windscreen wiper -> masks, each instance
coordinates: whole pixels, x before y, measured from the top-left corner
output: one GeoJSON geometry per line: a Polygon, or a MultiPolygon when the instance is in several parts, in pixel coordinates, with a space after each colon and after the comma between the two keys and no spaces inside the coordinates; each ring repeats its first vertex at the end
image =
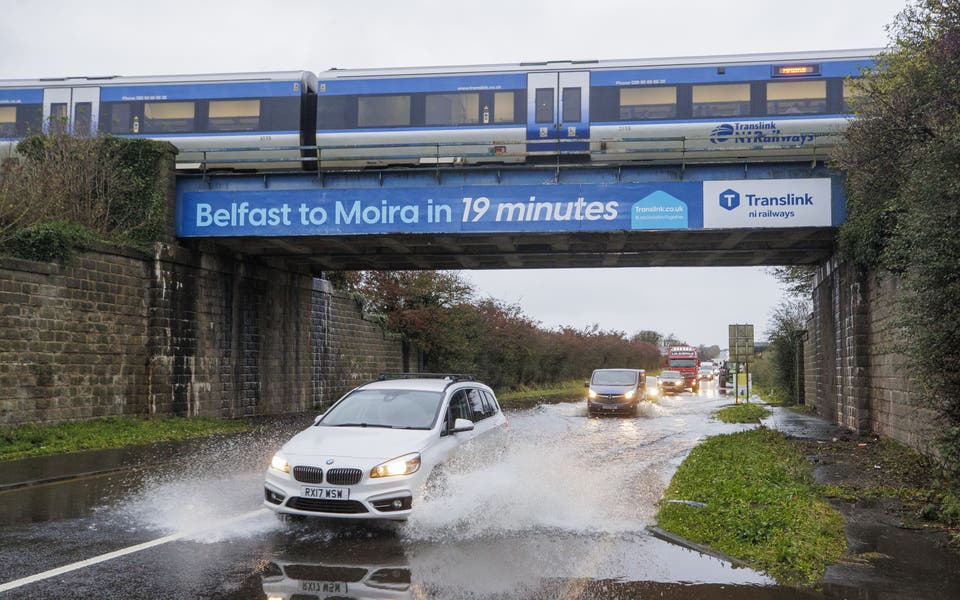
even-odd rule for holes
{"type": "Polygon", "coordinates": [[[334,426],[337,427],[361,427],[366,428],[366,427],[389,428],[393,428],[393,426],[384,424],[370,424],[363,422],[359,423],[343,423],[334,426]]]}

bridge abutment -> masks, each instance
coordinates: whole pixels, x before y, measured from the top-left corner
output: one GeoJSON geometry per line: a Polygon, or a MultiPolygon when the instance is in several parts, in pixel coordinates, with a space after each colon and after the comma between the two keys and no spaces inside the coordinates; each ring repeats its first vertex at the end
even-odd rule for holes
{"type": "Polygon", "coordinates": [[[356,384],[375,378],[380,372],[402,370],[401,341],[386,334],[377,322],[366,317],[354,299],[333,290],[326,281],[278,263],[168,244],[158,246],[154,255],[106,245],[78,253],[61,264],[0,257],[0,424],[49,423],[118,415],[161,415],[239,417],[320,410],[356,384]]]}
{"type": "Polygon", "coordinates": [[[897,350],[904,341],[903,332],[897,325],[897,306],[908,299],[899,279],[895,275],[860,272],[851,265],[839,262],[834,256],[819,267],[813,293],[813,313],[807,324],[807,334],[804,344],[804,397],[825,418],[860,434],[874,433],[895,439],[925,453],[933,453],[937,422],[937,414],[918,399],[905,356],[897,350]]]}

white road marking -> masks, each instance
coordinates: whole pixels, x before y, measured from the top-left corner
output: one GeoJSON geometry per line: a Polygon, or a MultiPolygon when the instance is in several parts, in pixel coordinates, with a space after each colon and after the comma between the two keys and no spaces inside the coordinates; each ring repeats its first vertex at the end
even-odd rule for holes
{"type": "Polygon", "coordinates": [[[15,589],[25,585],[55,577],[65,573],[80,569],[161,545],[198,533],[218,528],[262,514],[270,511],[265,507],[222,521],[217,522],[207,527],[175,533],[164,537],[97,556],[6,583],[0,584],[0,593],[15,589]]]}

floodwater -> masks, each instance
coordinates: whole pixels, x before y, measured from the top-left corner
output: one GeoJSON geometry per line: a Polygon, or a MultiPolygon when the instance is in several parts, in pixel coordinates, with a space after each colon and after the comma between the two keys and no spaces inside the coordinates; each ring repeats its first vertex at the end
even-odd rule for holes
{"type": "Polygon", "coordinates": [[[490,443],[483,440],[445,465],[444,490],[416,500],[416,512],[408,523],[379,525],[306,521],[286,524],[261,507],[263,470],[271,454],[293,433],[311,422],[306,418],[202,445],[185,446],[179,454],[164,450],[165,462],[142,457],[136,469],[0,492],[0,597],[63,598],[214,598],[303,600],[317,598],[702,598],[706,599],[877,598],[866,590],[837,586],[826,594],[780,587],[763,574],[667,543],[650,534],[658,500],[678,464],[703,436],[739,430],[708,417],[727,400],[708,387],[698,396],[687,394],[644,404],[636,418],[588,418],[583,402],[552,404],[509,413],[508,439],[490,443]],[[101,562],[77,565],[97,556],[101,562]],[[49,573],[66,565],[72,570],[49,573]]]}

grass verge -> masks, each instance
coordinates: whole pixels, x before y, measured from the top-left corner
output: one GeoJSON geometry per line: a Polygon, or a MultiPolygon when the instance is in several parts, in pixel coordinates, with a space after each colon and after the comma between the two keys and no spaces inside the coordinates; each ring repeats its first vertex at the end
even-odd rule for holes
{"type": "Polygon", "coordinates": [[[83,450],[105,449],[198,437],[216,433],[229,433],[250,430],[253,426],[252,422],[241,420],[226,420],[198,417],[188,418],[168,417],[147,419],[130,417],[110,417],[99,419],[50,425],[25,425],[9,428],[0,428],[0,461],[25,457],[55,454],[83,450]]]}
{"type": "Polygon", "coordinates": [[[498,399],[503,406],[514,406],[553,401],[573,400],[585,397],[584,380],[570,380],[562,382],[540,386],[523,386],[514,390],[497,394],[498,399]]]}
{"type": "Polygon", "coordinates": [[[727,423],[745,423],[754,424],[758,423],[760,419],[769,415],[770,411],[764,407],[757,404],[746,403],[729,406],[721,409],[714,412],[714,416],[720,420],[727,423]]]}
{"type": "Polygon", "coordinates": [[[780,433],[762,427],[742,432],[711,437],[695,448],[678,469],[660,504],[657,523],[661,528],[745,561],[786,584],[810,586],[821,580],[826,566],[837,561],[846,548],[842,516],[818,496],[818,488],[813,482],[811,465],[780,433]],[[667,504],[668,500],[691,500],[705,503],[706,507],[698,508],[683,504],[667,504]]]}

